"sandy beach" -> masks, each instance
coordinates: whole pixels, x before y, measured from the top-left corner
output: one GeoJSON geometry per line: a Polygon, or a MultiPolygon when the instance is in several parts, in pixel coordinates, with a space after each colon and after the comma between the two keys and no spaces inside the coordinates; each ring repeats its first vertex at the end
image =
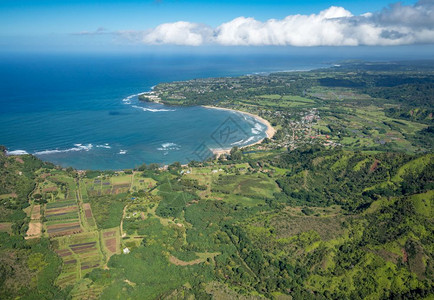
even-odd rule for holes
{"type": "MultiPolygon", "coordinates": [[[[274,135],[276,131],[271,125],[268,121],[257,115],[247,112],[237,110],[233,109],[217,107],[213,106],[205,106],[205,105],[202,107],[213,109],[218,109],[223,110],[232,111],[248,115],[254,118],[261,123],[266,125],[267,127],[266,133],[267,137],[271,139],[274,135]]],[[[225,149],[211,149],[214,154],[218,157],[223,154],[229,154],[231,149],[232,148],[229,148],[225,149]]],[[[239,148],[244,148],[261,143],[264,140],[262,139],[254,143],[241,147],[239,148]]]]}

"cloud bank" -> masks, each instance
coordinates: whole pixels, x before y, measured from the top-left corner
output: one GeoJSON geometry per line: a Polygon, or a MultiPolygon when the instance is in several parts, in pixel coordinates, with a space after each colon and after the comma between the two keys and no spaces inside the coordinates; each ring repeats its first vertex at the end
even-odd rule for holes
{"type": "Polygon", "coordinates": [[[265,46],[269,45],[282,46],[340,46],[377,45],[386,46],[416,44],[434,44],[434,0],[421,0],[415,4],[407,6],[399,3],[392,4],[378,12],[355,16],[349,11],[342,7],[333,6],[316,14],[308,15],[290,15],[281,20],[273,19],[262,22],[253,18],[239,17],[213,28],[207,25],[182,21],[162,24],[150,30],[118,33],[132,40],[149,45],[163,45],[167,44],[193,46],[207,45],[242,46],[265,46]]]}

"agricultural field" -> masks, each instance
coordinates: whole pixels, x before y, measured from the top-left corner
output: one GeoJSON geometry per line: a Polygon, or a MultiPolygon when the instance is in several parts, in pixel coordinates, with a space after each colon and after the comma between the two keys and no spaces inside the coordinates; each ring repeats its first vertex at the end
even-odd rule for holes
{"type": "MultiPolygon", "coordinates": [[[[110,257],[121,252],[120,227],[99,231],[90,200],[97,184],[84,178],[79,180],[75,180],[64,173],[54,170],[50,173],[43,173],[38,176],[39,180],[37,186],[32,194],[32,198],[34,202],[29,211],[30,219],[26,239],[33,239],[45,237],[50,239],[54,251],[61,258],[62,270],[55,283],[62,288],[80,283],[86,275],[94,269],[105,266],[110,257]],[[42,197],[37,196],[39,193],[42,197]]],[[[110,190],[110,194],[117,194],[120,190],[124,192],[130,189],[132,176],[122,178],[108,179],[113,185],[107,186],[98,181],[99,191],[110,190]],[[122,180],[130,180],[129,184],[122,183],[122,180]]],[[[74,291],[74,295],[80,295],[79,291],[74,291]]]]}
{"type": "Polygon", "coordinates": [[[99,240],[98,233],[96,232],[90,232],[88,233],[81,233],[54,239],[53,242],[54,251],[62,258],[63,264],[62,271],[57,280],[57,284],[62,287],[65,287],[76,282],[94,269],[104,265],[105,263],[99,240]]]}
{"type": "Polygon", "coordinates": [[[116,254],[120,254],[121,252],[121,242],[120,229],[116,227],[117,228],[108,229],[100,231],[101,238],[103,251],[105,254],[107,261],[112,255],[116,254]]]}

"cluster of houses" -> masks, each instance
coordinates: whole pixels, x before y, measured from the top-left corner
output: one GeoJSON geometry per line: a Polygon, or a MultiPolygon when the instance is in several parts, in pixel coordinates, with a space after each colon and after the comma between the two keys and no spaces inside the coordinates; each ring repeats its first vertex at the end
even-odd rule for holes
{"type": "Polygon", "coordinates": [[[272,147],[276,147],[280,148],[285,147],[293,149],[305,144],[321,144],[325,146],[335,147],[340,144],[332,140],[330,136],[326,134],[322,134],[318,128],[314,128],[320,119],[318,109],[314,108],[309,109],[297,112],[275,111],[262,110],[260,114],[267,118],[277,120],[279,124],[283,124],[281,129],[282,133],[279,136],[279,140],[269,146],[272,147]]]}

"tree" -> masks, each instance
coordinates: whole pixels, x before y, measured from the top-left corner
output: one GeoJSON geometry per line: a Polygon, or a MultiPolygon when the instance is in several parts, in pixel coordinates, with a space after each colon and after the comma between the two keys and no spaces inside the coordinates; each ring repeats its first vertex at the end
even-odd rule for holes
{"type": "Polygon", "coordinates": [[[233,147],[230,152],[230,156],[231,160],[240,160],[242,158],[242,154],[241,150],[237,147],[233,147]]]}
{"type": "Polygon", "coordinates": [[[173,163],[168,166],[168,170],[171,171],[177,171],[181,169],[181,165],[180,162],[175,162],[173,163]]]}
{"type": "Polygon", "coordinates": [[[140,171],[144,171],[148,168],[147,167],[146,163],[144,163],[138,167],[137,170],[140,171]]]}

